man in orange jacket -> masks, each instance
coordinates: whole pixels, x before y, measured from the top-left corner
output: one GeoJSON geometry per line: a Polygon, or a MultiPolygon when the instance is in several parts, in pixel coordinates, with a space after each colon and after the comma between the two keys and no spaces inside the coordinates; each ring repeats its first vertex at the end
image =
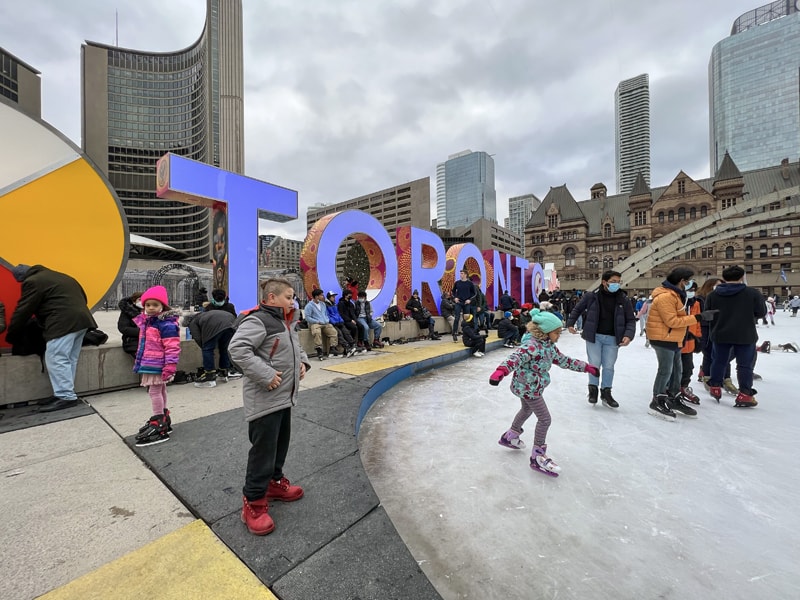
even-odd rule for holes
{"type": "Polygon", "coordinates": [[[686,336],[688,327],[702,320],[712,320],[716,311],[703,311],[694,315],[687,315],[685,310],[686,298],[685,289],[692,287],[694,271],[686,267],[677,267],[671,271],[662,285],[652,291],[653,302],[649,310],[649,315],[646,327],[647,337],[656,354],[658,362],[658,368],[653,387],[653,395],[648,413],[666,420],[674,421],[677,413],[690,417],[697,417],[697,412],[683,402],[680,393],[682,370],[681,347],[686,336]]]}

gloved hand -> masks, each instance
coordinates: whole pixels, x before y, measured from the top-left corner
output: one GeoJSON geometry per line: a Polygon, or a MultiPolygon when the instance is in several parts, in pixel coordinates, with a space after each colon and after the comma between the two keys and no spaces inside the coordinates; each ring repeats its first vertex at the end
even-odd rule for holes
{"type": "Polygon", "coordinates": [[[584,370],[585,372],[597,377],[601,374],[599,368],[593,365],[587,363],[584,370]]]}
{"type": "Polygon", "coordinates": [[[177,364],[167,364],[162,370],[162,380],[166,383],[174,379],[176,372],[177,368],[177,364]]]}
{"type": "Polygon", "coordinates": [[[504,366],[500,366],[493,372],[489,379],[490,385],[497,386],[502,380],[510,372],[508,368],[504,366]]]}
{"type": "Polygon", "coordinates": [[[696,321],[712,321],[715,317],[715,315],[720,311],[717,309],[711,309],[709,310],[705,310],[695,315],[696,321]]]}

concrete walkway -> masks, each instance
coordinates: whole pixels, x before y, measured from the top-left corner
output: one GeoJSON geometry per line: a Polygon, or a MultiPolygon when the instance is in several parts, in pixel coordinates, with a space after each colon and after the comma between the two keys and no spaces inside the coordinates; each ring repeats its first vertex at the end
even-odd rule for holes
{"type": "Polygon", "coordinates": [[[338,598],[440,598],[393,527],[362,468],[355,431],[363,412],[362,399],[396,381],[402,364],[403,378],[418,369],[465,359],[469,351],[446,338],[437,342],[418,342],[345,359],[316,361],[303,383],[293,422],[293,439],[286,466],[287,477],[307,490],[304,499],[294,504],[272,504],[270,512],[276,522],[276,531],[263,538],[250,535],[240,521],[241,495],[248,443],[241,405],[241,380],[202,390],[186,384],[167,388],[174,429],[170,442],[140,449],[133,445],[133,435],[150,414],[149,397],[142,387],[94,396],[74,409],[39,416],[32,407],[0,410],[0,476],[4,481],[0,507],[5,520],[0,560],[7,575],[0,579],[0,598],[227,598],[333,599],[338,598]]]}

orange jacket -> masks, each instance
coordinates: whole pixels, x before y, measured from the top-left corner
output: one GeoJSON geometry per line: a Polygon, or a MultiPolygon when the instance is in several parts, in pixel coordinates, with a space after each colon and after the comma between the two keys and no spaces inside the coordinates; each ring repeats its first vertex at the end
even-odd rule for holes
{"type": "Polygon", "coordinates": [[[652,291],[653,302],[649,310],[646,328],[646,335],[649,340],[676,342],[680,348],[686,335],[687,328],[698,322],[693,315],[687,315],[684,308],[684,304],[677,292],[665,287],[658,287],[652,291]]]}
{"type": "MultiPolygon", "coordinates": [[[[694,338],[690,337],[684,342],[680,353],[689,353],[693,352],[696,346],[697,342],[694,338]]],[[[702,330],[700,322],[696,322],[688,327],[688,331],[699,340],[702,336],[702,330]]],[[[689,310],[689,315],[699,314],[701,312],[700,299],[695,299],[689,310]]]]}

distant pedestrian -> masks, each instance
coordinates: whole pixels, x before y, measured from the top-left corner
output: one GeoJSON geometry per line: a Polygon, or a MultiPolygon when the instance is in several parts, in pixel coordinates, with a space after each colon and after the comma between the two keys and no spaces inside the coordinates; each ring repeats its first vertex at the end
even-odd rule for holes
{"type": "Polygon", "coordinates": [[[231,313],[229,307],[233,306],[226,301],[225,291],[218,289],[212,292],[212,302],[204,303],[203,312],[186,315],[183,319],[182,325],[189,328],[193,340],[200,346],[202,355],[202,372],[194,383],[195,388],[215,388],[218,382],[227,383],[229,379],[236,379],[243,376],[233,369],[229,354],[229,343],[234,331],[235,314],[231,313]],[[218,356],[218,369],[215,365],[215,352],[218,356]],[[219,299],[215,303],[213,299],[215,296],[219,299]]]}
{"type": "Polygon", "coordinates": [[[474,308],[472,304],[476,295],[476,287],[472,281],[468,278],[468,272],[463,268],[460,272],[460,280],[455,282],[452,289],[452,293],[455,305],[454,316],[454,321],[452,333],[453,341],[457,341],[457,335],[462,314],[474,314],[474,308]]]}
{"type": "Polygon", "coordinates": [[[133,370],[141,375],[141,385],[147,388],[151,401],[152,415],[136,436],[136,446],[145,446],[169,441],[169,433],[172,429],[171,415],[167,407],[167,397],[166,384],[174,378],[180,355],[180,333],[178,324],[179,312],[170,309],[167,291],[163,286],[154,286],[145,291],[141,297],[144,312],[133,319],[140,329],[140,339],[133,370]]]}
{"type": "Polygon", "coordinates": [[[562,330],[562,322],[554,314],[533,309],[532,319],[526,327],[532,338],[524,345],[512,352],[497,368],[490,377],[490,384],[497,386],[508,373],[514,372],[510,391],[520,399],[521,407],[515,416],[510,428],[500,438],[498,444],[513,449],[524,449],[526,444],[519,438],[523,432],[523,425],[533,413],[537,418],[530,464],[531,468],[551,476],[557,476],[561,469],[547,454],[546,436],[551,423],[551,417],[543,396],[544,389],[550,384],[550,368],[554,363],[564,369],[599,374],[598,368],[580,360],[569,357],[560,352],[556,345],[562,330]]]}
{"type": "Polygon", "coordinates": [[[507,348],[514,348],[519,340],[518,329],[516,325],[512,321],[512,312],[509,310],[503,313],[503,318],[500,319],[497,326],[498,337],[504,340],[503,346],[507,348]]]}
{"type": "Polygon", "coordinates": [[[452,333],[455,318],[454,317],[455,305],[452,294],[449,292],[444,292],[442,295],[440,305],[440,315],[448,322],[452,333]]]}
{"type": "Polygon", "coordinates": [[[472,349],[472,356],[480,358],[484,356],[485,350],[485,342],[486,338],[477,331],[474,326],[475,317],[470,313],[464,314],[462,326],[462,337],[464,345],[472,349]]]}
{"type": "Polygon", "coordinates": [[[305,308],[305,319],[309,326],[317,354],[317,358],[321,361],[326,359],[329,352],[335,353],[338,342],[338,335],[335,327],[331,325],[327,310],[327,306],[324,297],[324,292],[320,289],[316,289],[312,291],[312,302],[308,303],[305,308]],[[328,352],[324,349],[322,338],[323,335],[327,338],[328,352]]]}
{"type": "Polygon", "coordinates": [[[357,301],[355,305],[355,310],[357,317],[357,321],[360,327],[364,346],[368,351],[372,347],[383,348],[383,343],[381,340],[382,330],[382,326],[378,321],[373,318],[371,303],[367,299],[367,295],[365,291],[359,291],[357,301]],[[373,332],[373,339],[370,345],[369,331],[373,332]]]}
{"type": "Polygon", "coordinates": [[[800,308],[800,296],[796,295],[789,301],[788,306],[791,311],[791,317],[796,317],[797,313],[800,308]]]}
{"type": "Polygon", "coordinates": [[[275,524],[268,512],[270,500],[289,502],[299,500],[304,494],[302,487],[293,484],[284,476],[283,469],[290,443],[292,408],[297,402],[301,381],[311,366],[308,357],[302,347],[295,326],[297,319],[292,299],[293,291],[290,281],[283,279],[270,279],[262,283],[262,297],[258,310],[252,312],[241,321],[229,346],[231,356],[244,373],[243,400],[250,444],[245,477],[241,518],[250,532],[255,535],[266,535],[274,530],[275,524]]]}

